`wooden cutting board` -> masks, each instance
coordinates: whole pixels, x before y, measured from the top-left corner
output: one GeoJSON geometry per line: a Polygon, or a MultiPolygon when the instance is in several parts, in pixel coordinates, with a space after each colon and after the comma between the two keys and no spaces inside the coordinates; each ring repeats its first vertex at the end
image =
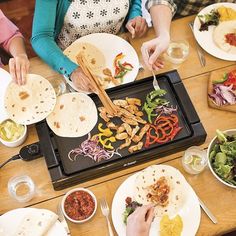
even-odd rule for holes
{"type": "MultiPolygon", "coordinates": [[[[208,94],[211,94],[213,90],[213,86],[212,81],[217,80],[221,80],[223,78],[224,74],[236,69],[236,65],[221,69],[211,72],[208,82],[208,94]]],[[[218,106],[213,103],[211,98],[208,95],[208,105],[213,108],[220,109],[218,110],[223,110],[227,111],[236,112],[236,104],[232,105],[228,105],[218,106]]]]}

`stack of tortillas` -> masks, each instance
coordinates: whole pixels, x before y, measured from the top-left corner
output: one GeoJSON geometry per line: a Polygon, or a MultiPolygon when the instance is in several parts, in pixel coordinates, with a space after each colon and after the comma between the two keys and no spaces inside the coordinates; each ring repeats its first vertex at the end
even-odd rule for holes
{"type": "Polygon", "coordinates": [[[16,230],[11,236],[41,236],[46,235],[46,234],[51,228],[55,223],[57,221],[58,217],[56,214],[51,211],[44,209],[31,209],[31,211],[24,216],[24,217],[18,226],[16,230]]]}
{"type": "Polygon", "coordinates": [[[167,180],[170,190],[168,197],[168,204],[165,206],[155,205],[155,213],[156,217],[161,217],[165,214],[168,214],[171,218],[175,216],[185,204],[187,200],[187,192],[189,188],[188,184],[182,174],[176,169],[170,166],[164,165],[154,165],[147,168],[140,172],[135,181],[135,201],[136,201],[144,205],[151,204],[147,197],[149,193],[149,186],[150,186],[156,183],[156,181],[163,177],[167,180]]]}
{"type": "Polygon", "coordinates": [[[46,119],[49,126],[54,133],[59,136],[64,137],[80,137],[85,135],[89,133],[93,128],[97,122],[97,118],[98,119],[96,106],[92,99],[88,95],[81,93],[76,93],[72,93],[64,94],[58,97],[56,105],[52,113],[46,119]]]}
{"type": "Polygon", "coordinates": [[[48,80],[39,75],[32,74],[28,74],[27,77],[26,84],[20,86],[13,82],[10,83],[6,89],[4,102],[5,108],[8,114],[9,118],[19,124],[29,125],[40,121],[47,117],[53,110],[56,103],[56,95],[54,90],[52,86],[48,80]]]}

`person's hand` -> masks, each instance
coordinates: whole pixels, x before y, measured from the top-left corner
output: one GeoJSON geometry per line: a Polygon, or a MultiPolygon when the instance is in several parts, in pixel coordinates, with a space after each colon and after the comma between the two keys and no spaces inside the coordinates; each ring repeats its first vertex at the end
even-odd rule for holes
{"type": "Polygon", "coordinates": [[[137,37],[141,37],[147,32],[148,26],[145,18],[144,18],[140,16],[139,16],[137,17],[136,17],[128,21],[126,25],[127,30],[131,33],[133,39],[134,38],[137,36],[137,37]]]}
{"type": "Polygon", "coordinates": [[[13,80],[13,81],[19,85],[24,85],[26,81],[26,76],[29,70],[30,63],[29,62],[28,58],[26,54],[19,54],[13,58],[10,58],[9,63],[9,71],[13,80]]]}
{"type": "Polygon", "coordinates": [[[84,73],[80,67],[77,68],[77,69],[73,71],[70,77],[73,83],[78,90],[81,90],[87,92],[96,92],[95,88],[93,88],[92,84],[91,84],[89,79],[84,73]]]}
{"type": "Polygon", "coordinates": [[[148,236],[152,221],[154,217],[154,208],[153,204],[152,204],[144,206],[140,207],[139,207],[128,217],[127,221],[126,236],[148,236]]]}
{"type": "Polygon", "coordinates": [[[156,38],[146,42],[144,42],[141,48],[141,49],[143,60],[145,64],[149,70],[158,70],[164,67],[164,65],[163,61],[159,58],[160,54],[167,50],[170,41],[170,37],[168,33],[164,34],[166,35],[162,35],[156,38]]]}

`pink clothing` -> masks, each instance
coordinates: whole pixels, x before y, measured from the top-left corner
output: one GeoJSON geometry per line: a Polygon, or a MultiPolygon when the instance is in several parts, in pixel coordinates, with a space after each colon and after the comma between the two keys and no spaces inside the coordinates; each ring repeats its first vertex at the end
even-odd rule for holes
{"type": "MultiPolygon", "coordinates": [[[[23,37],[21,33],[20,33],[18,28],[6,17],[0,9],[0,46],[4,48],[8,53],[9,51],[9,46],[12,39],[16,37],[23,37]]],[[[1,59],[0,61],[0,66],[1,64],[1,59]]]]}

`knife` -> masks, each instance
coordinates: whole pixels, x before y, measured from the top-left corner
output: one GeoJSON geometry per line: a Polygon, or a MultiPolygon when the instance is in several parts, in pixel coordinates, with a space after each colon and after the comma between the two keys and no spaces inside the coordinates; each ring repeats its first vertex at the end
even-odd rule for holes
{"type": "MultiPolygon", "coordinates": [[[[197,48],[197,53],[202,67],[205,67],[206,63],[205,57],[202,49],[198,44],[195,38],[195,37],[194,35],[195,44],[197,48]]],[[[192,21],[191,23],[190,21],[189,26],[194,36],[193,23],[192,21]]]]}
{"type": "Polygon", "coordinates": [[[206,206],[200,199],[198,196],[199,203],[201,207],[203,210],[211,220],[214,224],[217,224],[218,222],[216,218],[206,206]]]}
{"type": "Polygon", "coordinates": [[[64,228],[68,236],[72,235],[71,234],[67,223],[62,211],[62,207],[61,204],[58,204],[57,215],[58,213],[58,218],[60,222],[64,228]]]}

